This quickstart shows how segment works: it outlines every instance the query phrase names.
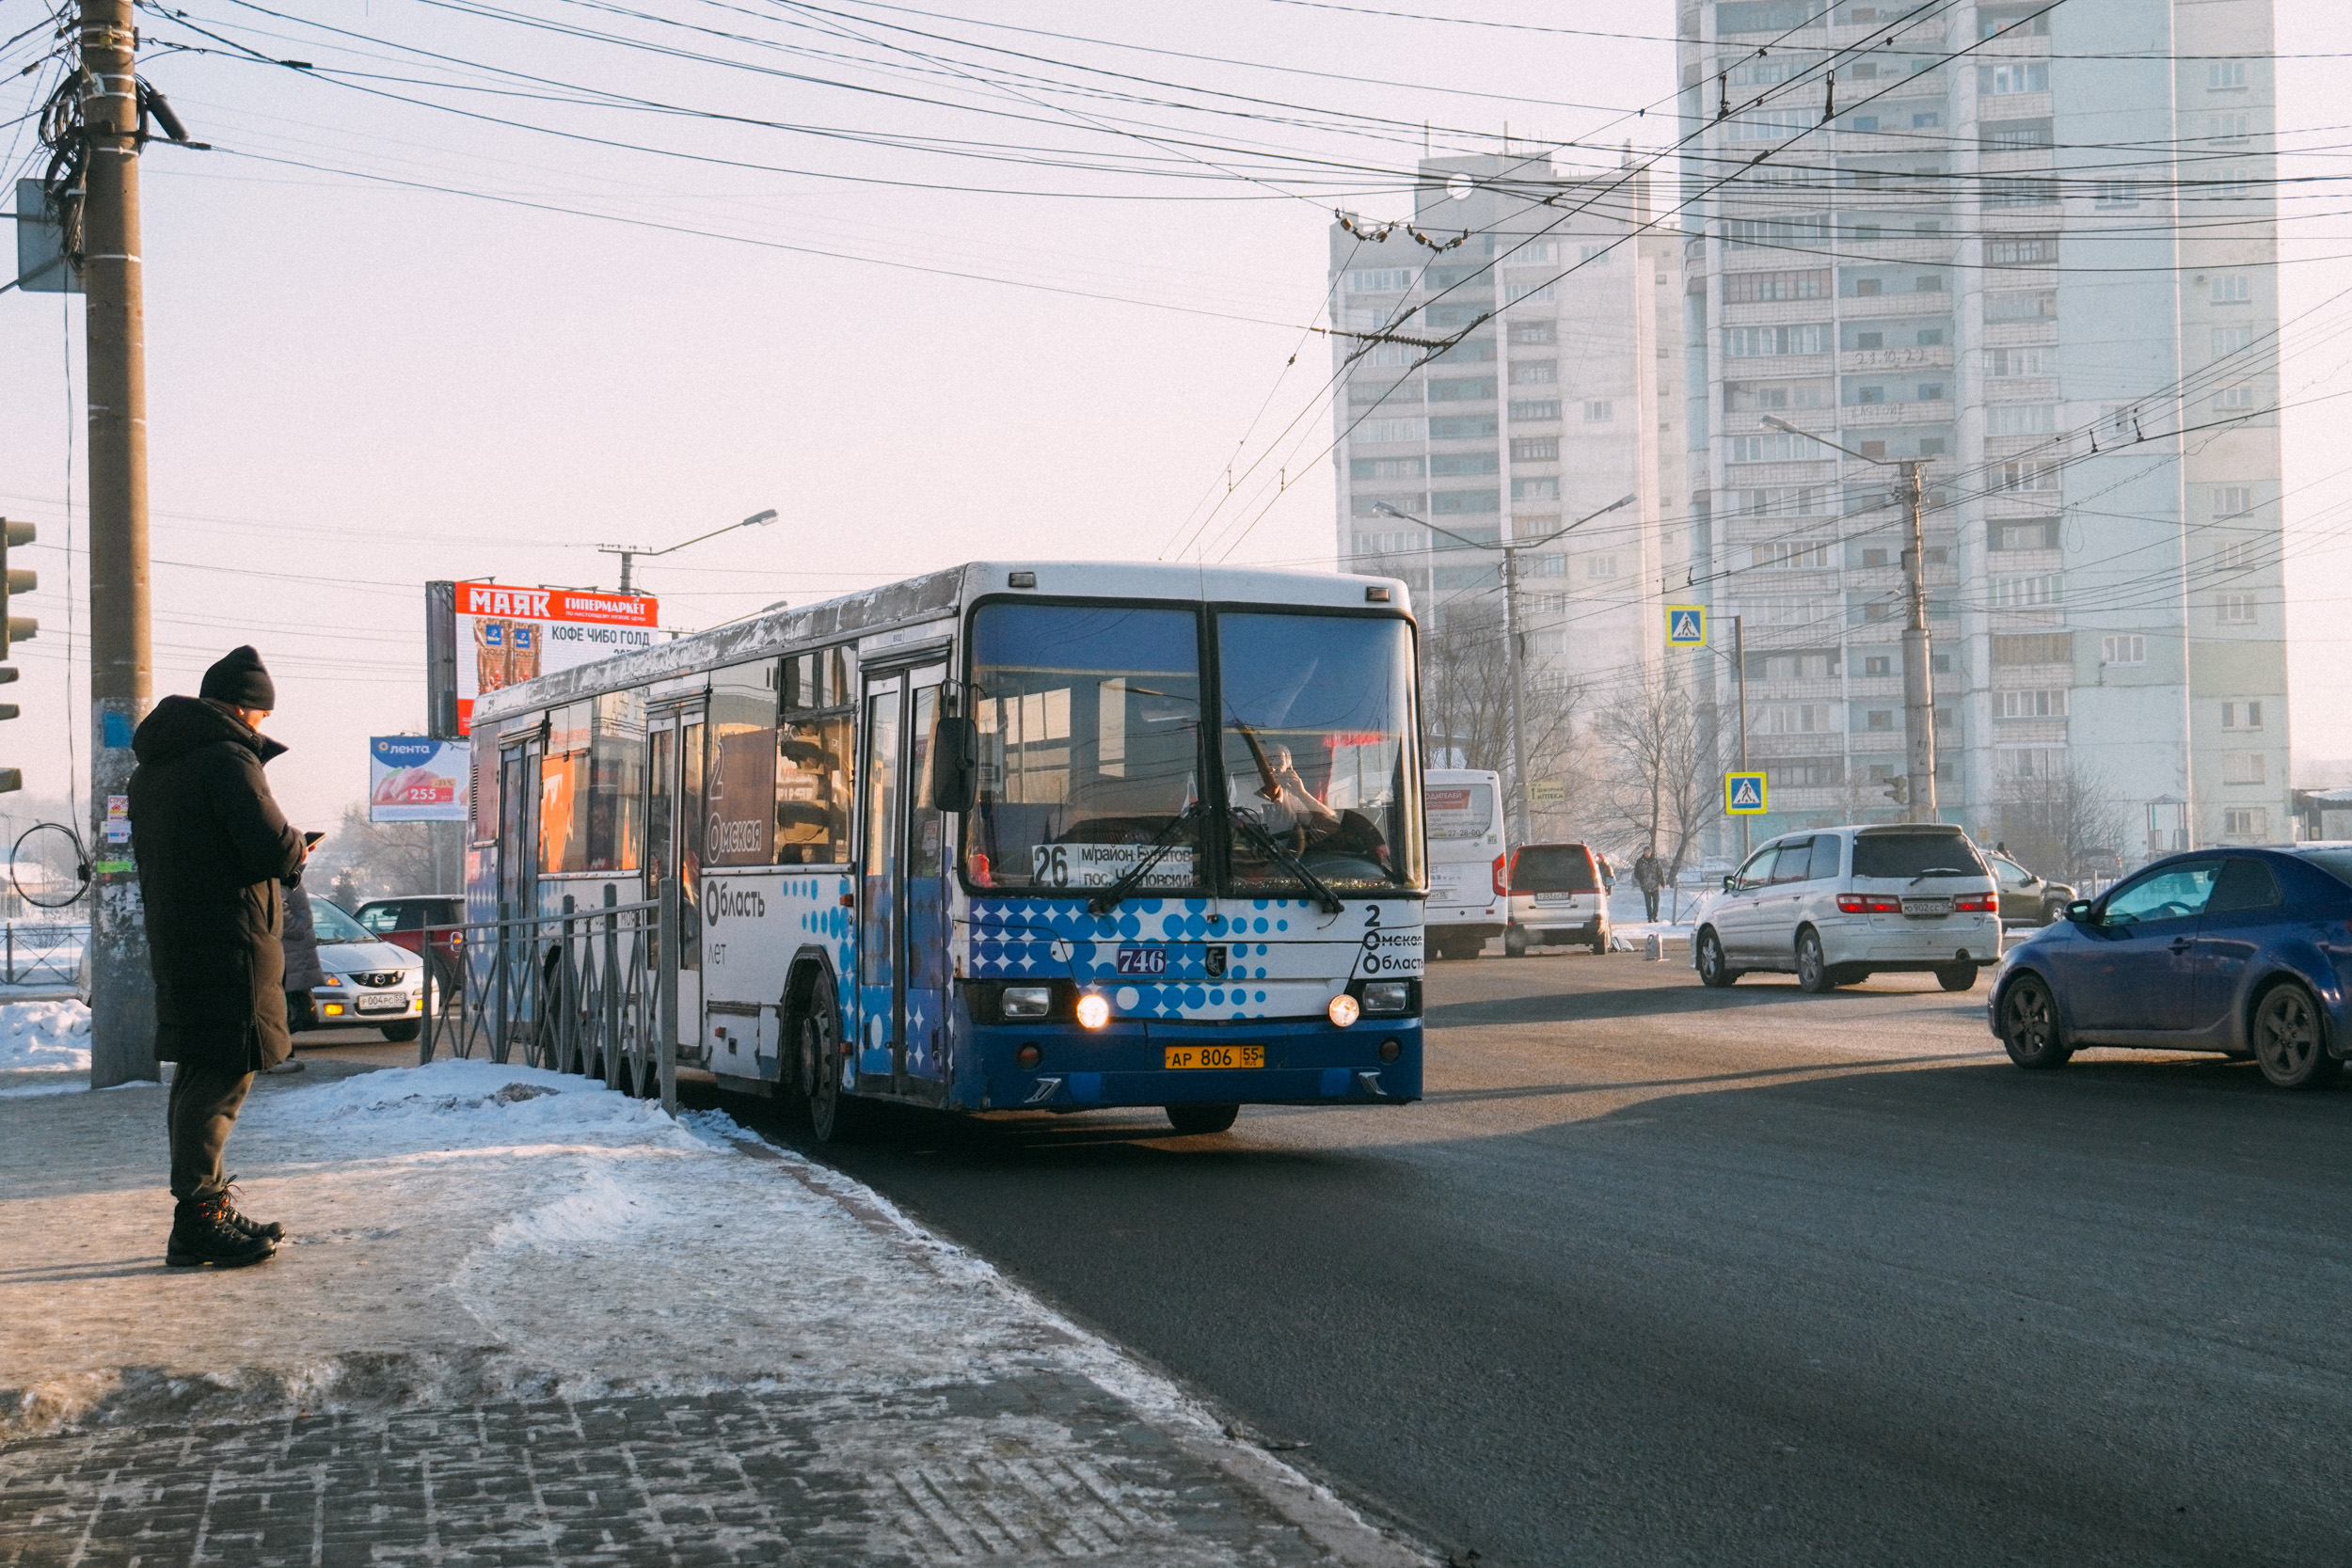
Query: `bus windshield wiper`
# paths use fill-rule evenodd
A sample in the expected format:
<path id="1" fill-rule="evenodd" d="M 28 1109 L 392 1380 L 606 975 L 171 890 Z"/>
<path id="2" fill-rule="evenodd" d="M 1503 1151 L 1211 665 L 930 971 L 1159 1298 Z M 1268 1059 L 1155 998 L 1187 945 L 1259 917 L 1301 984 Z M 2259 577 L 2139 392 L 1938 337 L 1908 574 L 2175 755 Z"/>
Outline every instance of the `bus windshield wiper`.
<path id="1" fill-rule="evenodd" d="M 1150 843 L 1146 853 L 1131 867 L 1089 902 L 1089 911 L 1099 916 L 1107 912 L 1142 883 L 1143 879 L 1170 850 L 1176 847 L 1172 836 L 1179 826 L 1197 817 L 1201 808 L 1196 800 L 1169 818 Z"/>
<path id="2" fill-rule="evenodd" d="M 1232 819 L 1238 827 L 1314 895 L 1326 913 L 1335 914 L 1343 912 L 1344 904 L 1332 889 L 1260 823 L 1244 812 L 1237 810 L 1232 813 Z"/>

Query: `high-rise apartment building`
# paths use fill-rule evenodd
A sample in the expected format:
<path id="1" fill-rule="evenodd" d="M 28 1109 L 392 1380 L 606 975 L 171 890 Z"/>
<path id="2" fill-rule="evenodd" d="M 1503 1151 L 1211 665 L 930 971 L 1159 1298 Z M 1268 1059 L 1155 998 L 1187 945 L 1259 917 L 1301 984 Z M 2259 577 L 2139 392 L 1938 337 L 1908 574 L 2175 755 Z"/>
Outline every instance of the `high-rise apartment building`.
<path id="1" fill-rule="evenodd" d="M 1678 8 L 1690 488 L 1693 592 L 1744 626 L 1750 752 L 1772 777 L 1771 829 L 1899 814 L 1883 784 L 1904 771 L 1902 520 L 1890 463 L 1922 462 L 1941 816 L 2047 858 L 2110 847 L 2126 863 L 2178 847 L 2283 837 L 2288 833 L 2270 0 L 2079 0 L 1832 5 L 1826 0 L 1682 0 Z M 1878 461 L 1854 460 L 1762 423 L 1768 414 Z M 1713 688 L 1727 744 L 1739 689 L 1726 667 Z"/>
<path id="2" fill-rule="evenodd" d="M 1649 230 L 1649 177 L 1633 167 L 1569 177 L 1556 170 L 1547 153 L 1424 159 L 1410 223 L 1339 222 L 1330 232 L 1339 559 L 1343 568 L 1394 574 L 1414 585 L 1424 633 L 1424 703 L 1435 759 L 1509 771 L 1501 545 L 1520 544 L 1518 594 L 1532 821 L 1538 834 L 1579 826 L 1580 749 L 1595 714 L 1661 663 L 1661 589 L 1679 582 L 1690 549 L 1684 536 L 1680 236 Z"/>

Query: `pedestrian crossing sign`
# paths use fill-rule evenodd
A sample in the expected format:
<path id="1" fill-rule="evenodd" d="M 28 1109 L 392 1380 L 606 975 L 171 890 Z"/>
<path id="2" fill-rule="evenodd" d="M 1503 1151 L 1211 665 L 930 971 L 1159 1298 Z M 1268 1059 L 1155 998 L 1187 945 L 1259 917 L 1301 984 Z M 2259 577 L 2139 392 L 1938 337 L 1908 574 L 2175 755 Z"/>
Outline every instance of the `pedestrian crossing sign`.
<path id="1" fill-rule="evenodd" d="M 1705 608 L 1696 606 L 1669 606 L 1666 610 L 1668 621 L 1668 646 L 1673 647 L 1703 647 L 1707 645 Z"/>
<path id="2" fill-rule="evenodd" d="M 1751 772 L 1727 772 L 1724 777 L 1725 812 L 1732 815 L 1758 815 L 1767 812 L 1767 776 L 1763 771 Z"/>

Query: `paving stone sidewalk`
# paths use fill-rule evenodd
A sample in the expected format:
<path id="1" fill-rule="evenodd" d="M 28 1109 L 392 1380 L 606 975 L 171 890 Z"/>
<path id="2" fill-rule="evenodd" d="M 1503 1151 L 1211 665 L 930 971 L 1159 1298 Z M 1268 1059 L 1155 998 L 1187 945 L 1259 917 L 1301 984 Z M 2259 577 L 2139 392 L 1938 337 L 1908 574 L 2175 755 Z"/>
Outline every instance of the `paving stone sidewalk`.
<path id="1" fill-rule="evenodd" d="M 279 1214 L 301 1242 L 261 1269 L 230 1273 L 164 1270 L 159 1089 L 0 1100 L 0 1566 L 130 1564 L 909 1564 L 1105 1560 L 1158 1564 L 1415 1564 L 1428 1560 L 1263 1451 L 1224 1436 L 1208 1412 L 833 1174 L 770 1148 L 693 1140 L 629 1107 L 610 1126 L 553 1117 L 603 1101 L 485 1102 L 470 1091 L 303 1117 L 295 1094 L 364 1090 L 325 1068 L 302 1080 L 262 1080 L 236 1144 L 253 1212 Z"/>

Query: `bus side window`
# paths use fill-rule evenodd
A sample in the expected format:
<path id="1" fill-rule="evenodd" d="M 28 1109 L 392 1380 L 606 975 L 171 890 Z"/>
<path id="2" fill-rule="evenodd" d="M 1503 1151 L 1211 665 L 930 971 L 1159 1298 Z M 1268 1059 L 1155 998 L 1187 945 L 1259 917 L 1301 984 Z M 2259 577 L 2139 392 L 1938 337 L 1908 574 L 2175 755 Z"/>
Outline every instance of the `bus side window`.
<path id="1" fill-rule="evenodd" d="M 787 657 L 781 687 L 774 796 L 777 863 L 787 864 L 848 864 L 855 751 L 854 719 L 846 647 Z"/>

